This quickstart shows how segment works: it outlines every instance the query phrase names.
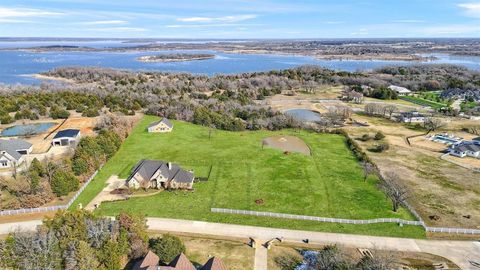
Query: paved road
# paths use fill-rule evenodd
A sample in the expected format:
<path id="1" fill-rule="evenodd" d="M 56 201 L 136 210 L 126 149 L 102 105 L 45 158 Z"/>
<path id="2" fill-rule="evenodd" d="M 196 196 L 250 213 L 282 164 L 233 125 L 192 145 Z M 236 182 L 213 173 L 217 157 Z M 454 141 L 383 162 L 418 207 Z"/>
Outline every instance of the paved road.
<path id="1" fill-rule="evenodd" d="M 156 218 L 148 218 L 147 223 L 150 230 L 159 231 L 166 231 L 182 233 L 192 233 L 231 237 L 262 239 L 272 239 L 278 237 L 283 237 L 284 241 L 301 243 L 303 239 L 309 239 L 310 243 L 315 244 L 336 244 L 362 248 L 379 249 L 383 249 L 396 251 L 417 252 L 426 252 L 444 257 L 452 261 L 465 270 L 479 270 L 480 268 L 476 268 L 468 261 L 473 261 L 480 262 L 480 242 L 464 241 L 424 240 L 358 235 L 329 233 L 293 230 L 237 225 L 183 220 Z M 42 222 L 39 220 L 5 224 L 0 224 L 0 234 L 4 234 L 10 232 L 19 226 L 24 230 L 32 230 Z"/>

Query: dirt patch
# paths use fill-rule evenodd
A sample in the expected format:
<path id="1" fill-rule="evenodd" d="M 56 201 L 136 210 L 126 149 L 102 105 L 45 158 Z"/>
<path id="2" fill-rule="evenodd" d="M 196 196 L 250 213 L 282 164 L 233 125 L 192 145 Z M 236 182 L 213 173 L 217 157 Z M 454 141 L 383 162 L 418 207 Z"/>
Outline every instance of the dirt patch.
<path id="1" fill-rule="evenodd" d="M 280 135 L 278 136 L 274 136 L 266 138 L 262 141 L 263 145 L 273 148 L 282 150 L 284 153 L 291 152 L 295 152 L 310 155 L 310 149 L 306 143 L 304 141 L 297 137 L 293 136 L 284 136 Z"/>
<path id="2" fill-rule="evenodd" d="M 255 202 L 257 205 L 263 205 L 264 204 L 264 200 L 262 199 L 256 199 Z"/>
<path id="3" fill-rule="evenodd" d="M 445 258 L 427 253 L 391 251 L 375 250 L 370 250 L 374 256 L 385 257 L 392 257 L 395 264 L 399 270 L 401 266 L 407 266 L 413 269 L 435 269 L 433 266 L 434 263 L 443 263 L 447 265 L 448 269 L 460 269 L 457 265 Z M 317 245 L 304 245 L 293 243 L 282 243 L 274 245 L 268 254 L 268 269 L 278 270 L 289 269 L 287 266 L 291 261 L 301 261 L 303 258 L 299 251 L 304 250 L 319 250 L 323 248 L 323 246 Z M 357 248 L 342 246 L 338 246 L 345 257 L 346 257 L 354 261 L 359 261 L 362 256 Z"/>
<path id="4" fill-rule="evenodd" d="M 359 137 L 366 133 L 371 134 L 381 130 L 386 136 L 385 140 L 390 144 L 390 149 L 382 153 L 374 153 L 368 152 L 369 157 L 374 161 L 382 172 L 395 171 L 400 177 L 401 182 L 409 191 L 409 202 L 423 218 L 429 226 L 448 227 L 462 227 L 478 229 L 480 222 L 480 190 L 478 186 L 479 174 L 444 160 L 440 159 L 441 153 L 436 150 L 445 148 L 445 145 L 425 140 L 425 136 L 415 137 L 410 147 L 404 139 L 409 136 L 420 135 L 425 131 L 417 131 L 406 128 L 404 125 L 384 119 L 355 115 L 355 120 L 368 122 L 372 125 L 367 128 L 348 128 L 348 133 L 353 137 Z M 359 145 L 364 149 L 371 147 L 371 142 L 364 142 L 358 141 Z M 455 135 L 467 138 L 467 134 L 456 131 Z M 468 219 L 462 216 L 471 216 Z M 431 219 L 430 216 L 436 217 Z"/>

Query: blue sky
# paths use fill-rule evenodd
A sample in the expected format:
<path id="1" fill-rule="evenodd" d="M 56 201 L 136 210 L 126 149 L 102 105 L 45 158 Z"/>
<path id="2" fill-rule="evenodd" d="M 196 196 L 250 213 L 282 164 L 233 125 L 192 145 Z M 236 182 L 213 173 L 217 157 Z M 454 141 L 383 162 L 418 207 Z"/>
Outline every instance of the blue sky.
<path id="1" fill-rule="evenodd" d="M 402 37 L 480 37 L 480 1 L 458 0 L 336 0 L 298 1 L 248 0 L 178 0 L 174 1 L 146 0 L 0 0 L 0 36 L 29 37 L 118 37 L 145 38 L 341 38 Z"/>

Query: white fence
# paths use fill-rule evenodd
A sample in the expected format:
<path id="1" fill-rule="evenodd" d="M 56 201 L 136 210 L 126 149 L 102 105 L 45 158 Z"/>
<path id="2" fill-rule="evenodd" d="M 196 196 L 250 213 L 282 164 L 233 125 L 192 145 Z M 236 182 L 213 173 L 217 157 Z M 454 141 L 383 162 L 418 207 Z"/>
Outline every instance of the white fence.
<path id="1" fill-rule="evenodd" d="M 75 194 L 66 205 L 52 206 L 48 207 L 30 208 L 25 208 L 12 210 L 8 210 L 0 211 L 0 216 L 6 216 L 22 214 L 35 213 L 47 212 L 51 211 L 64 210 L 68 209 L 78 197 L 87 186 L 94 178 L 97 175 L 98 171 L 97 169 L 90 177 Z"/>
<path id="2" fill-rule="evenodd" d="M 416 225 L 420 226 L 423 224 L 419 221 L 412 221 L 395 218 L 382 218 L 363 220 L 342 219 L 336 218 L 331 218 L 311 216 L 301 215 L 288 214 L 268 212 L 264 212 L 244 210 L 227 209 L 219 208 L 211 208 L 211 212 L 222 213 L 248 215 L 267 217 L 284 218 L 289 219 L 304 220 L 333 223 L 356 224 L 364 224 L 387 223 L 399 223 L 407 225 Z"/>
<path id="3" fill-rule="evenodd" d="M 426 226 L 423 221 L 415 211 L 413 211 L 414 215 L 421 221 L 412 221 L 395 218 L 382 218 L 363 220 L 342 219 L 336 218 L 330 218 L 310 216 L 279 213 L 242 210 L 218 208 L 211 208 L 211 212 L 218 213 L 248 215 L 266 217 L 280 218 L 300 220 L 307 220 L 312 221 L 333 223 L 354 224 L 365 224 L 388 223 L 396 223 L 406 225 L 412 225 L 421 226 L 428 232 L 444 233 L 463 234 L 471 234 L 473 235 L 480 234 L 480 230 L 475 229 L 455 228 L 450 228 L 430 227 Z M 410 208 L 409 206 L 406 207 Z"/>

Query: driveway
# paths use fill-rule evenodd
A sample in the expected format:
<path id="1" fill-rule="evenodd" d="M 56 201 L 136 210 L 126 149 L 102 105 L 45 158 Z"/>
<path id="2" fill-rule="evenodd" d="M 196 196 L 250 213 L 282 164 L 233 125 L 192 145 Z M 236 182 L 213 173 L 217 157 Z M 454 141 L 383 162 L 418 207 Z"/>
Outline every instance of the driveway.
<path id="1" fill-rule="evenodd" d="M 106 181 L 107 185 L 93 200 L 91 200 L 85 207 L 86 210 L 93 210 L 95 209 L 95 205 L 99 205 L 103 202 L 106 201 L 110 201 L 125 200 L 128 196 L 124 194 L 111 194 L 111 191 L 125 186 L 125 179 L 121 179 L 116 176 L 117 175 L 113 175 Z"/>
<path id="2" fill-rule="evenodd" d="M 148 218 L 147 223 L 149 230 L 156 231 L 165 231 L 179 233 L 203 234 L 217 236 L 245 238 L 251 237 L 257 239 L 271 239 L 283 236 L 283 240 L 289 242 L 302 243 L 302 239 L 309 239 L 310 244 L 335 244 L 359 248 L 382 249 L 395 251 L 416 252 L 423 252 L 437 255 L 449 259 L 460 267 L 465 270 L 480 270 L 476 268 L 468 261 L 473 261 L 480 262 L 480 242 L 468 241 L 428 240 L 424 240 L 401 238 L 381 237 L 347 234 L 328 233 L 294 230 L 249 226 L 184 220 L 157 218 Z M 34 220 L 23 222 L 0 224 L 0 235 L 5 234 L 14 230 L 19 227 L 24 230 L 34 230 L 37 225 L 41 224 L 41 220 Z M 260 250 L 258 259 L 264 260 L 265 252 Z M 258 266 L 263 264 L 258 260 Z"/>

